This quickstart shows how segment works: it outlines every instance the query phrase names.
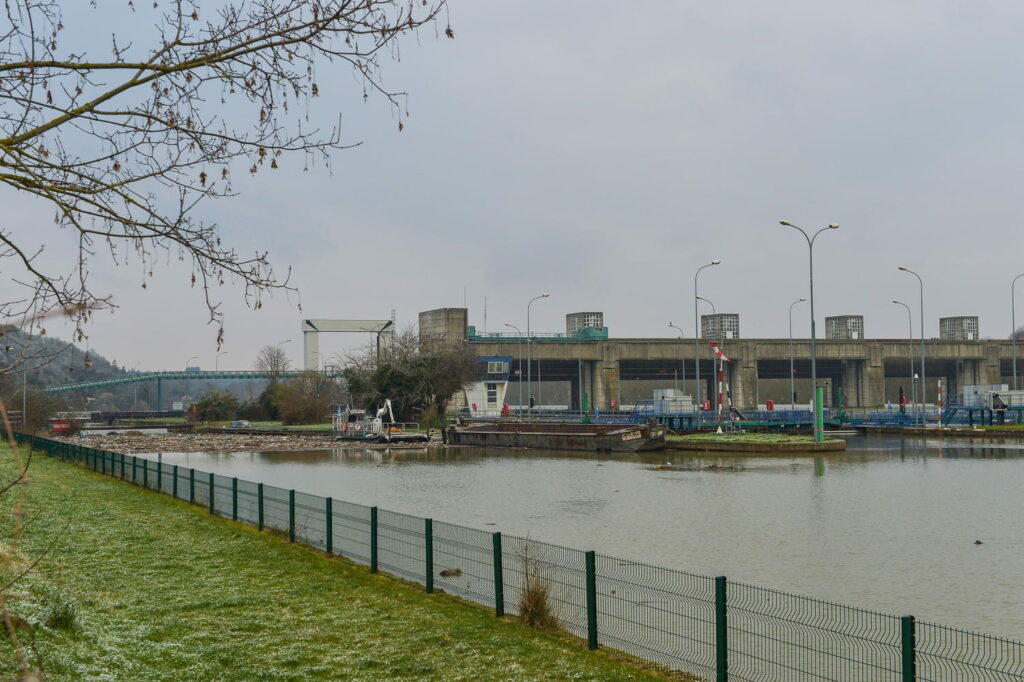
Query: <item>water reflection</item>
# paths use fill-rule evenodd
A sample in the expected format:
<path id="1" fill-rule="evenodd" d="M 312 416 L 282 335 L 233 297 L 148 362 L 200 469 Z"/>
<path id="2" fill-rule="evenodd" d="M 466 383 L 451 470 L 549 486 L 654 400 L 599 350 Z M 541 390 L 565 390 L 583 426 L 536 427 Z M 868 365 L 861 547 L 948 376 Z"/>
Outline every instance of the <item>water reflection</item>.
<path id="1" fill-rule="evenodd" d="M 674 452 L 619 454 L 497 449 L 339 449 L 286 452 L 163 454 L 166 462 L 450 522 L 534 538 L 646 562 L 735 579 L 817 597 L 1024 640 L 1024 529 L 1024 442 L 989 439 L 898 438 L 873 436 L 850 438 L 848 452 L 817 457 L 772 457 Z"/>

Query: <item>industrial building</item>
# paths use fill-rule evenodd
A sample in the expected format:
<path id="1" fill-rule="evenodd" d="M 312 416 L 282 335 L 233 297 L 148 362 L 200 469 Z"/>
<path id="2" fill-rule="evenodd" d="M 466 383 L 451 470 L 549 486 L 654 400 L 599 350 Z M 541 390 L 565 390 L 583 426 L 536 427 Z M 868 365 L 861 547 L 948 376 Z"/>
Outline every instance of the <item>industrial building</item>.
<path id="1" fill-rule="evenodd" d="M 826 335 L 827 339 L 843 340 L 852 339 L 857 340 L 864 339 L 864 319 L 863 315 L 844 315 L 840 316 L 825 317 Z"/>
<path id="2" fill-rule="evenodd" d="M 570 336 L 576 336 L 581 329 L 588 328 L 604 329 L 603 312 L 578 312 L 566 314 L 566 333 Z"/>
<path id="3" fill-rule="evenodd" d="M 719 314 L 701 315 L 701 328 L 702 338 L 712 340 L 727 340 L 739 338 L 739 314 L 721 313 Z"/>
<path id="4" fill-rule="evenodd" d="M 970 341 L 979 339 L 979 325 L 977 316 L 961 316 L 955 317 L 939 318 L 940 334 L 939 339 L 950 340 L 966 340 Z"/>

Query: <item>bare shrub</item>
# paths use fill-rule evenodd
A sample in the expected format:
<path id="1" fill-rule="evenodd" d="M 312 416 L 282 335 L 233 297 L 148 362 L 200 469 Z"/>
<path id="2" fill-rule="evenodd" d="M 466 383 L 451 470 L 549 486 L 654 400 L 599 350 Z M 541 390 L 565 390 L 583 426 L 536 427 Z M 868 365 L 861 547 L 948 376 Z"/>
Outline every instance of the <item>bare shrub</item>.
<path id="1" fill-rule="evenodd" d="M 544 574 L 545 563 L 539 555 L 537 548 L 526 543 L 519 555 L 522 565 L 522 581 L 517 604 L 520 620 L 528 626 L 542 631 L 551 632 L 560 631 L 562 627 L 551 593 L 551 582 Z"/>

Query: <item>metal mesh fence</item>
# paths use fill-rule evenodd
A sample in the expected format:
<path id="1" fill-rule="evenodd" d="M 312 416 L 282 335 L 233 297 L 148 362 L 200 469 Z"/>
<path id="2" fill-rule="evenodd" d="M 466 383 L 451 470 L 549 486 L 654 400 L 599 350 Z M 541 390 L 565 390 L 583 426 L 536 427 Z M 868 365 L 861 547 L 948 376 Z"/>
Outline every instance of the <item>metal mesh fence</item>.
<path id="1" fill-rule="evenodd" d="M 916 635 L 917 679 L 921 682 L 936 682 L 948 680 L 995 681 L 1004 682 L 1024 680 L 1024 648 L 1021 643 L 925 622 L 918 622 Z"/>
<path id="2" fill-rule="evenodd" d="M 901 668 L 901 633 L 900 618 L 734 582 L 728 585 L 728 624 L 730 677 L 737 680 L 898 680 Z"/>
<path id="3" fill-rule="evenodd" d="M 599 623 L 599 641 L 638 657 L 708 678 L 715 677 L 715 586 L 712 578 L 601 555 L 596 555 L 597 606 Z"/>
<path id="4" fill-rule="evenodd" d="M 133 456 L 96 450 L 75 444 L 15 433 L 18 442 L 59 458 L 79 462 L 93 470 L 203 506 L 215 514 L 286 534 L 293 539 L 487 606 L 502 614 L 524 615 L 535 608 L 541 594 L 562 628 L 596 648 L 599 644 L 706 679 L 761 680 L 890 680 L 930 682 L 1024 680 L 1024 647 L 1022 643 L 823 601 L 712 577 L 691 574 L 546 543 L 421 518 L 208 473 Z"/>

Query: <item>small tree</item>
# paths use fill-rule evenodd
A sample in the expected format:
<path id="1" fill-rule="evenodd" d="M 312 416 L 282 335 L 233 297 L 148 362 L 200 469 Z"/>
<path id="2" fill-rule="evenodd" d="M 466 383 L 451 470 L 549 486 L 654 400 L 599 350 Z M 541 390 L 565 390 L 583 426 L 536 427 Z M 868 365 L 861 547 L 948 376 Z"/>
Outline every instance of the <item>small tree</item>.
<path id="1" fill-rule="evenodd" d="M 237 397 L 228 391 L 218 391 L 214 390 L 204 395 L 196 404 L 196 418 L 201 422 L 230 420 L 236 416 L 240 408 L 240 403 Z"/>
<path id="2" fill-rule="evenodd" d="M 314 371 L 307 371 L 295 379 L 281 384 L 278 393 L 277 409 L 283 422 L 287 425 L 320 423 L 326 419 L 330 413 L 332 407 L 341 400 L 341 390 L 337 381 Z"/>

